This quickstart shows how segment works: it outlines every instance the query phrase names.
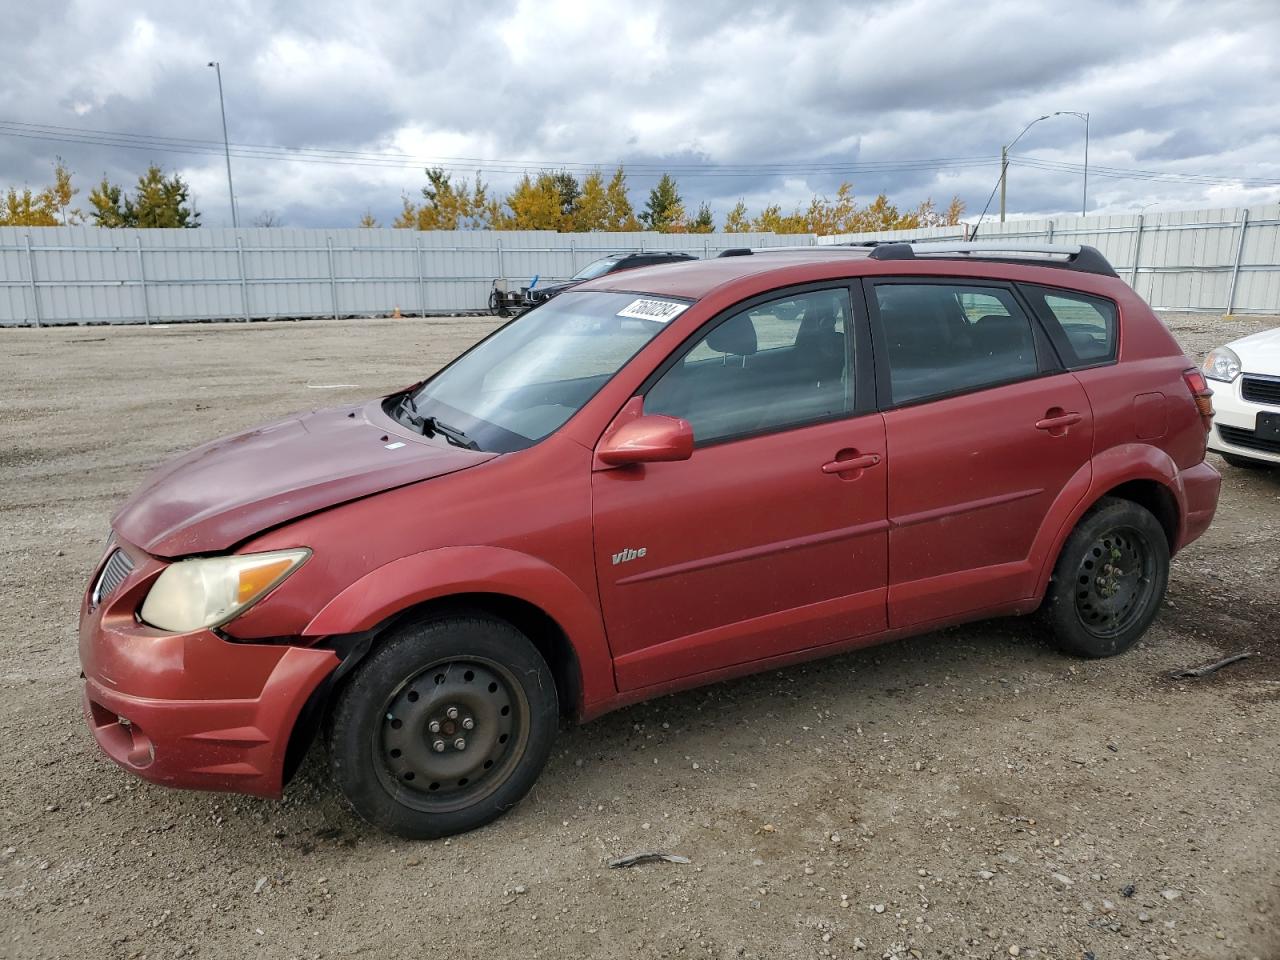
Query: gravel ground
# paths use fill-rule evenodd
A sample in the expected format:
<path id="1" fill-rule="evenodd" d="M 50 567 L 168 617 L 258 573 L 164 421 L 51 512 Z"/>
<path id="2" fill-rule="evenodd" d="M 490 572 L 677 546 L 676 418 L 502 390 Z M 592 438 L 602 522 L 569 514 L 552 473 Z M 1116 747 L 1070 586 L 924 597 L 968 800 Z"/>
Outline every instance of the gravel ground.
<path id="1" fill-rule="evenodd" d="M 27 957 L 811 957 L 1280 958 L 1280 812 L 1277 737 L 1280 732 L 1280 473 L 1226 468 L 1219 520 L 1175 562 L 1168 602 L 1144 643 L 1113 662 L 1070 661 L 1050 649 L 1030 622 L 1006 621 L 967 626 L 813 664 L 664 698 L 565 731 L 533 795 L 498 824 L 450 841 L 412 844 L 375 833 L 343 812 L 313 755 L 282 803 L 160 789 L 131 778 L 97 753 L 79 713 L 75 638 L 78 601 L 115 507 L 155 462 L 204 440 L 296 409 L 361 398 L 408 384 L 493 327 L 487 318 L 0 331 L 0 743 L 0 955 Z M 1278 321 L 1182 314 L 1166 318 L 1190 354 Z M 1247 649 L 1258 655 L 1199 681 L 1170 681 L 1167 672 Z M 681 853 L 693 862 L 607 870 L 609 857 L 651 848 Z"/>

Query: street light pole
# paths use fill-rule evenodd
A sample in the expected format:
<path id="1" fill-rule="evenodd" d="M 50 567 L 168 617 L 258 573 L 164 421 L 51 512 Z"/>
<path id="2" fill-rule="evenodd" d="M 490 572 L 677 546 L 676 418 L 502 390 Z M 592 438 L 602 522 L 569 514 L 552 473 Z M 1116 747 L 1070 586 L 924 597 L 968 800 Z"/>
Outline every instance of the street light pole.
<path id="1" fill-rule="evenodd" d="M 1088 169 L 1090 112 L 1058 111 L 1052 116 L 1071 115 L 1084 121 L 1085 129 L 1082 205 L 1082 217 L 1087 214 Z"/>
<path id="2" fill-rule="evenodd" d="M 233 185 L 225 109 L 219 61 L 211 61 L 207 65 L 216 69 L 221 116 L 224 139 L 224 145 L 232 222 L 233 228 L 238 228 L 238 222 Z"/>
<path id="3" fill-rule="evenodd" d="M 1005 222 L 1008 153 L 1012 148 L 1030 128 L 1040 121 L 1047 119 L 1052 115 L 1043 115 L 1028 123 L 1023 129 L 1009 144 L 1002 146 L 1001 157 L 1000 192 L 1000 210 L 999 219 L 1001 223 Z"/>

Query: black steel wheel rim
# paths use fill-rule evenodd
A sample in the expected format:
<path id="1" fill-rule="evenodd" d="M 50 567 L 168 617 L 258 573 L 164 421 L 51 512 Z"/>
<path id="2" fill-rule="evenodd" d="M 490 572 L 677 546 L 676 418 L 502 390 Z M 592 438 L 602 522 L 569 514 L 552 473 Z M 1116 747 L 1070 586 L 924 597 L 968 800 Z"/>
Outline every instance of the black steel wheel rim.
<path id="1" fill-rule="evenodd" d="M 1077 569 L 1075 583 L 1075 609 L 1082 626 L 1091 634 L 1100 639 L 1110 639 L 1122 634 L 1143 616 L 1152 597 L 1155 578 L 1155 557 L 1144 534 L 1130 527 L 1121 527 L 1106 531 L 1099 535 L 1086 551 Z"/>
<path id="2" fill-rule="evenodd" d="M 523 755 L 528 739 L 530 709 L 522 688 L 507 667 L 485 658 L 463 658 L 437 660 L 400 683 L 385 701 L 373 738 L 374 767 L 383 786 L 401 803 L 426 813 L 444 813 L 466 808 L 491 794 L 504 783 Z"/>

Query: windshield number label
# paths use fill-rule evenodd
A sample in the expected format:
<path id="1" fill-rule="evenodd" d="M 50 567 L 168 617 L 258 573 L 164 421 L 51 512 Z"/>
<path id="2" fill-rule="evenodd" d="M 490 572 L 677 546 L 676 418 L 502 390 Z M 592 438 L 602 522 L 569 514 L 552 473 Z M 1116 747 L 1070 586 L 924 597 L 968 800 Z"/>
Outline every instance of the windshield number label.
<path id="1" fill-rule="evenodd" d="M 635 300 L 616 315 L 620 317 L 638 319 L 666 323 L 673 319 L 686 309 L 688 305 L 683 303 L 643 298 Z"/>

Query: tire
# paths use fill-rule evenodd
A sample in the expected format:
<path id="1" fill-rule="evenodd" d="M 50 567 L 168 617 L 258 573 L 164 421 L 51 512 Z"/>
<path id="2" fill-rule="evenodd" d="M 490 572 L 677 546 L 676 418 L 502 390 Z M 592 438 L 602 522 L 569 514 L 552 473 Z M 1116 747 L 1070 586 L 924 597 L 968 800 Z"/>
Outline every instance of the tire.
<path id="1" fill-rule="evenodd" d="M 1262 470 L 1269 469 L 1273 466 L 1270 462 L 1252 458 L 1230 453 L 1221 453 L 1222 458 L 1231 466 L 1239 469 Z"/>
<path id="2" fill-rule="evenodd" d="M 1047 591 L 1044 613 L 1058 647 L 1064 652 L 1086 658 L 1110 657 L 1125 651 L 1141 637 L 1157 614 L 1167 586 L 1169 569 L 1169 546 L 1165 530 L 1147 509 L 1129 500 L 1103 498 L 1082 518 L 1063 546 Z"/>
<path id="3" fill-rule="evenodd" d="M 531 788 L 549 756 L 558 727 L 558 701 L 553 677 L 543 657 L 524 634 L 505 621 L 481 615 L 457 615 L 411 624 L 392 635 L 358 669 L 342 689 L 331 714 L 328 742 L 332 777 L 355 814 L 383 830 L 411 840 L 431 839 L 468 831 L 487 824 L 515 806 Z"/>
<path id="4" fill-rule="evenodd" d="M 495 314 L 500 317 L 505 318 L 509 316 L 510 312 L 507 308 L 505 299 L 499 291 L 495 288 L 490 293 L 488 302 L 491 315 Z"/>

